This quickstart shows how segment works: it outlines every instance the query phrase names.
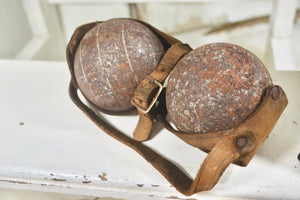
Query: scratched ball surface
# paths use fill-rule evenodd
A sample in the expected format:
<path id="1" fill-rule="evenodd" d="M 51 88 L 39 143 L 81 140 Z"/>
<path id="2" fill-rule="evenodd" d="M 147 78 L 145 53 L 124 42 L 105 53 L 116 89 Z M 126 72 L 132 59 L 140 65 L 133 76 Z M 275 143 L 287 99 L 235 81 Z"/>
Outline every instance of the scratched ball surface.
<path id="1" fill-rule="evenodd" d="M 213 43 L 198 48 L 190 52 L 181 59 L 171 73 L 169 79 L 166 92 L 166 98 L 167 108 L 170 119 L 179 130 L 183 132 L 194 132 L 202 133 L 219 131 L 234 128 L 251 114 L 259 104 L 264 89 L 273 83 L 267 70 L 261 61 L 253 54 L 247 50 L 236 45 L 221 43 Z"/>
<path id="2" fill-rule="evenodd" d="M 74 70 L 76 79 L 80 89 L 84 96 L 97 106 L 108 111 L 126 111 L 132 108 L 130 101 L 138 84 L 149 74 L 154 70 L 164 53 L 164 49 L 162 44 L 158 37 L 149 29 L 141 23 L 128 19 L 112 19 L 98 24 L 85 34 L 76 51 L 74 62 Z"/>

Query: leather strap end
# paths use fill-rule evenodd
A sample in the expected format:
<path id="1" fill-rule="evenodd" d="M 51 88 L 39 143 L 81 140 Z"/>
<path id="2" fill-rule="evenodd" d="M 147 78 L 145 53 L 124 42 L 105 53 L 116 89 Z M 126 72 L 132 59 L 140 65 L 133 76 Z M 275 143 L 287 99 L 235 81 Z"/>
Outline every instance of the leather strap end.
<path id="1" fill-rule="evenodd" d="M 153 127 L 153 121 L 151 117 L 147 114 L 143 113 L 140 111 L 139 112 L 139 121 L 133 133 L 134 140 L 141 142 L 148 140 L 151 134 Z"/>

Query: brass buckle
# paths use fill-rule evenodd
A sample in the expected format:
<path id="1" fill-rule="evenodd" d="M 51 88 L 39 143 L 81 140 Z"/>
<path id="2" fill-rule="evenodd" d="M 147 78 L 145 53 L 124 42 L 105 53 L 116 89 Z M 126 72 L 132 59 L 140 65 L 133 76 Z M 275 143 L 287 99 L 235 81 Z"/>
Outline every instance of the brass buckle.
<path id="1" fill-rule="evenodd" d="M 142 108 L 140 105 L 135 102 L 134 97 L 131 101 L 132 104 L 138 109 L 145 114 L 147 114 L 151 109 L 153 107 L 159 96 L 162 91 L 163 87 L 161 83 L 154 79 L 150 76 L 146 76 L 146 78 L 150 80 L 149 84 L 154 84 L 159 88 L 156 94 L 152 100 L 152 101 L 149 105 L 147 109 Z"/>

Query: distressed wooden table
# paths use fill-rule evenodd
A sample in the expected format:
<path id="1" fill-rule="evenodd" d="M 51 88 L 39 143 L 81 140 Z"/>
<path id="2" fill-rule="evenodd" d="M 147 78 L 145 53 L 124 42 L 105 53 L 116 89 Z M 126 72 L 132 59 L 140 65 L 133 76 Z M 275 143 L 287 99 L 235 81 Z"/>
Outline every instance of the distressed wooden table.
<path id="1" fill-rule="evenodd" d="M 300 199 L 300 161 L 296 160 L 300 149 L 300 116 L 299 112 L 300 102 L 300 96 L 297 91 L 300 84 L 300 73 L 291 72 L 271 72 L 274 83 L 282 86 L 289 99 L 289 104 L 267 141 L 258 153 L 246 168 L 230 165 L 219 182 L 213 190 L 186 197 L 178 193 L 162 176 L 137 154 L 108 136 L 96 127 L 71 101 L 68 95 L 67 89 L 69 81 L 69 74 L 66 62 L 49 62 L 0 60 L 0 187 L 7 188 L 55 192 L 117 198 L 122 199 L 191 199 Z M 164 155 L 183 166 L 187 173 L 194 177 L 206 154 L 186 144 L 167 131 L 163 130 L 158 133 L 156 137 L 145 144 L 159 151 Z M 109 120 L 130 135 L 138 120 L 137 116 L 113 116 L 105 115 Z"/>

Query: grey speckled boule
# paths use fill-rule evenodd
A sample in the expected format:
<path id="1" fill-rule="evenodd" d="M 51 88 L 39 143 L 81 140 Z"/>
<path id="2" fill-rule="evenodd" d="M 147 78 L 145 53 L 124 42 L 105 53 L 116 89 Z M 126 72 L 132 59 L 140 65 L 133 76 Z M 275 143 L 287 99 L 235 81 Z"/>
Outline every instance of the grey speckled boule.
<path id="1" fill-rule="evenodd" d="M 247 50 L 236 45 L 221 43 L 214 43 L 203 46 L 192 51 L 182 58 L 171 73 L 168 83 L 166 94 L 167 109 L 171 120 L 180 131 L 187 132 L 212 132 L 224 130 L 232 128 L 236 126 L 248 117 L 255 109 L 259 103 L 264 89 L 272 83 L 269 73 L 261 61 L 253 54 Z"/>
<path id="2" fill-rule="evenodd" d="M 87 33 L 81 41 L 75 54 L 74 65 L 75 76 L 79 86 L 80 90 L 84 95 L 88 99 L 96 105 L 101 108 L 108 111 L 126 111 L 133 107 L 130 102 L 133 96 L 135 88 L 144 78 L 154 70 L 164 53 L 164 49 L 162 44 L 158 37 L 149 29 L 140 23 L 129 19 L 113 19 L 98 24 Z"/>

